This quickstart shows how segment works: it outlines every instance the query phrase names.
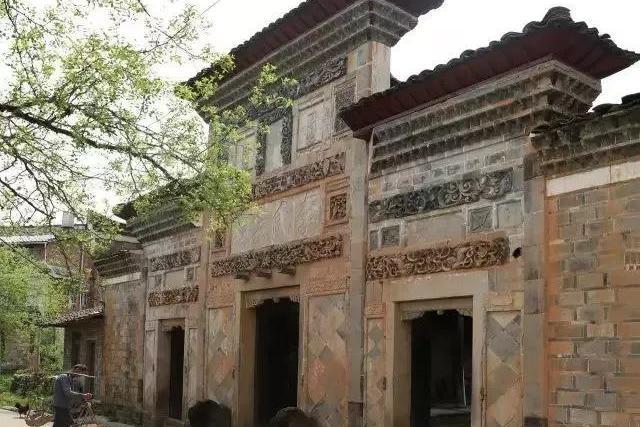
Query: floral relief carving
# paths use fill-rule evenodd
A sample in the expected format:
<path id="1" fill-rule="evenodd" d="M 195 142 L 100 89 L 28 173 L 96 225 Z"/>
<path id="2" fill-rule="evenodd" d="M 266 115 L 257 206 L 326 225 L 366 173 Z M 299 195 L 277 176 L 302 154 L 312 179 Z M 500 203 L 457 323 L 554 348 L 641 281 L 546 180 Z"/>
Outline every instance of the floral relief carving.
<path id="1" fill-rule="evenodd" d="M 240 272 L 247 272 L 280 268 L 306 263 L 322 259 L 342 256 L 343 240 L 341 235 L 317 239 L 297 241 L 271 247 L 263 250 L 254 251 L 212 262 L 212 277 L 228 275 Z"/>
<path id="2" fill-rule="evenodd" d="M 371 202 L 369 206 L 369 222 L 373 223 L 392 218 L 398 218 L 479 201 L 480 199 L 495 200 L 512 191 L 513 181 L 513 172 L 511 168 L 437 185 L 431 186 L 414 191 L 398 194 L 382 200 Z"/>
<path id="3" fill-rule="evenodd" d="M 153 272 L 161 270 L 168 270 L 200 262 L 200 247 L 196 247 L 185 251 L 174 253 L 153 258 L 150 259 L 150 264 L 149 271 Z"/>
<path id="4" fill-rule="evenodd" d="M 356 88 L 355 84 L 353 81 L 348 84 L 342 87 L 337 89 L 335 96 L 335 111 L 334 132 L 340 132 L 349 129 L 347 125 L 339 115 L 344 110 L 353 104 L 355 96 Z"/>
<path id="5" fill-rule="evenodd" d="M 338 279 L 313 279 L 308 282 L 306 288 L 306 295 L 322 295 L 332 293 L 339 293 L 344 292 L 347 288 L 348 277 L 343 277 Z"/>
<path id="6" fill-rule="evenodd" d="M 154 307 L 167 305 L 196 302 L 198 299 L 199 287 L 185 287 L 183 288 L 171 289 L 159 291 L 151 292 L 148 297 L 148 303 L 150 307 Z"/>
<path id="7" fill-rule="evenodd" d="M 270 195 L 286 191 L 292 188 L 304 185 L 312 182 L 343 173 L 345 166 L 345 156 L 343 152 L 334 156 L 283 173 L 270 178 L 265 179 L 254 184 L 253 189 L 253 197 L 257 199 Z"/>
<path id="8" fill-rule="evenodd" d="M 506 238 L 498 238 L 491 241 L 476 241 L 462 243 L 458 245 L 430 248 L 399 254 L 369 257 L 367 264 L 367 276 L 368 280 L 384 279 L 423 274 L 429 274 L 462 269 L 479 268 L 500 265 L 506 262 L 508 258 L 509 244 Z"/>

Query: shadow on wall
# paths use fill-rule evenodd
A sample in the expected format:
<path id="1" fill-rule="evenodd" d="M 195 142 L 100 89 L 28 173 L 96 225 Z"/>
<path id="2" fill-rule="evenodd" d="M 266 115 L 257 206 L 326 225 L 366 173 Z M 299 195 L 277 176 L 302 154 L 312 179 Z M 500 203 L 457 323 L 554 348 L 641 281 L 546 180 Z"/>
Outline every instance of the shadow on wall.
<path id="1" fill-rule="evenodd" d="M 188 412 L 188 418 L 191 427 L 231 427 L 231 413 L 230 409 L 223 405 L 211 400 L 197 402 Z M 266 427 L 318 427 L 317 422 L 310 416 L 306 415 L 303 411 L 298 408 L 291 407 L 281 409 L 269 422 Z"/>

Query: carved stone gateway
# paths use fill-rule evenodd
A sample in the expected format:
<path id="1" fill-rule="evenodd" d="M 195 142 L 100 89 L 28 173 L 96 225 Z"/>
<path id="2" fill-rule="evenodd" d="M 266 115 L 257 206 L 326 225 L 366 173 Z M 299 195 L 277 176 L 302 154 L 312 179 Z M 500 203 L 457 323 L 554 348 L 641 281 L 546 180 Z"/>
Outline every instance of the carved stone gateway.
<path id="1" fill-rule="evenodd" d="M 198 298 L 199 288 L 197 287 L 182 287 L 184 288 L 171 289 L 159 291 L 151 292 L 148 297 L 148 303 L 150 307 L 155 307 L 167 305 L 196 302 Z"/>
<path id="2" fill-rule="evenodd" d="M 428 187 L 418 190 L 395 195 L 386 199 L 375 201 L 369 204 L 369 221 L 373 223 L 392 218 L 399 218 L 435 210 L 474 202 L 484 199 L 492 200 L 497 199 L 512 191 L 513 175 L 512 169 L 506 169 L 443 184 Z"/>
<path id="3" fill-rule="evenodd" d="M 293 265 L 306 263 L 322 259 L 342 256 L 343 240 L 341 235 L 322 238 L 298 241 L 272 247 L 267 249 L 249 252 L 236 256 L 212 262 L 211 269 L 213 277 L 229 275 L 242 271 L 252 272 L 276 268 L 281 269 Z"/>
<path id="4" fill-rule="evenodd" d="M 331 157 L 294 169 L 273 177 L 265 179 L 254 184 L 253 191 L 253 195 L 255 199 L 263 198 L 269 195 L 275 194 L 325 178 L 343 173 L 345 166 L 345 154 L 341 153 Z"/>
<path id="5" fill-rule="evenodd" d="M 439 273 L 452 270 L 478 268 L 500 265 L 508 260 L 509 244 L 506 238 L 498 238 L 491 241 L 479 241 L 467 242 L 454 246 L 447 246 L 425 249 L 399 254 L 369 257 L 367 264 L 367 276 L 368 280 L 384 279 L 423 274 Z"/>

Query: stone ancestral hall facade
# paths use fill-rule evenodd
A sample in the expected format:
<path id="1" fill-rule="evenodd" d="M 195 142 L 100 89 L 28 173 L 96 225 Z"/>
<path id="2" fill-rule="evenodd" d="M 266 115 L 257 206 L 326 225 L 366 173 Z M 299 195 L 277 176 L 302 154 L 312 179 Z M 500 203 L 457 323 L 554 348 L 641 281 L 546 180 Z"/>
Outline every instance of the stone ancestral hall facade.
<path id="1" fill-rule="evenodd" d="M 271 129 L 264 137 L 247 128 L 245 139 L 230 151 L 231 160 L 255 172 L 254 197 L 259 206 L 225 234 L 208 239 L 200 224 L 183 223 L 171 205 L 144 222 L 129 208 L 120 212 L 141 245 L 114 253 L 98 263 L 105 287 L 105 404 L 121 412 L 136 413 L 147 425 L 176 425 L 185 419 L 187 406 L 206 397 L 230 406 L 235 426 L 261 425 L 281 407 L 296 405 L 315 416 L 323 426 L 420 426 L 435 425 L 540 426 L 548 424 L 631 425 L 638 422 L 639 96 L 587 112 L 600 91 L 600 80 L 634 63 L 640 56 L 624 50 L 586 24 L 572 21 L 568 9 L 555 8 L 520 31 L 390 87 L 390 47 L 439 1 L 395 0 L 308 0 L 232 51 L 238 66 L 210 102 L 224 108 L 245 103 L 262 64 L 269 62 L 298 80 L 291 109 L 251 112 Z"/>

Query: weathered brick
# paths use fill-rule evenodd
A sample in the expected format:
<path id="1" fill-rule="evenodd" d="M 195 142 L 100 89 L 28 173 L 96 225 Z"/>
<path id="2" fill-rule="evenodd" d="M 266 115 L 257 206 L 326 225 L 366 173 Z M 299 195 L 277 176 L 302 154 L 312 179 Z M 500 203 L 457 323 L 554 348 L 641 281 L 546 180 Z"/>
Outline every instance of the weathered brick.
<path id="1" fill-rule="evenodd" d="M 614 221 L 614 231 L 622 231 L 639 230 L 639 216 L 635 216 L 617 217 Z"/>
<path id="2" fill-rule="evenodd" d="M 592 207 L 586 207 L 588 206 L 575 210 L 569 211 L 570 223 L 577 223 L 582 224 L 591 221 L 596 220 L 596 210 Z"/>
<path id="3" fill-rule="evenodd" d="M 585 289 L 594 288 L 600 288 L 604 286 L 605 282 L 605 277 L 604 273 L 595 272 L 597 273 L 585 273 L 577 274 L 576 279 L 577 288 Z"/>
<path id="4" fill-rule="evenodd" d="M 597 189 L 589 190 L 584 193 L 585 201 L 587 203 L 594 203 L 603 201 L 608 200 L 609 196 L 609 188 L 599 188 Z"/>
<path id="5" fill-rule="evenodd" d="M 595 237 L 591 239 L 580 240 L 574 242 L 574 252 L 578 254 L 585 253 L 593 253 L 598 249 L 599 243 Z"/>
<path id="6" fill-rule="evenodd" d="M 584 225 L 585 235 L 588 236 L 600 236 L 604 234 L 612 231 L 612 221 L 607 219 L 605 220 L 600 220 L 592 221 Z"/>
<path id="7" fill-rule="evenodd" d="M 550 419 L 560 423 L 567 423 L 569 420 L 569 409 L 564 407 L 551 406 L 549 410 L 549 415 Z"/>
<path id="8" fill-rule="evenodd" d="M 639 356 L 639 341 L 623 341 L 617 340 L 615 341 L 610 341 L 608 346 L 608 350 L 611 354 L 619 356 Z"/>
<path id="9" fill-rule="evenodd" d="M 588 338 L 611 337 L 616 337 L 616 329 L 614 323 L 601 323 L 599 324 L 588 324 L 586 329 L 586 334 Z"/>
<path id="10" fill-rule="evenodd" d="M 571 292 L 564 292 L 560 293 L 558 299 L 559 305 L 564 306 L 577 306 L 585 304 L 585 295 L 583 291 L 573 291 Z"/>
<path id="11" fill-rule="evenodd" d="M 589 359 L 587 363 L 588 371 L 592 373 L 602 373 L 615 372 L 617 367 L 616 360 L 614 359 Z"/>
<path id="12" fill-rule="evenodd" d="M 572 193 L 574 194 L 563 195 L 558 198 L 558 206 L 560 210 L 565 209 L 571 208 L 583 205 L 585 202 L 585 195 L 582 193 Z"/>
<path id="13" fill-rule="evenodd" d="M 639 376 L 614 376 L 605 378 L 606 388 L 609 391 L 632 392 L 639 389 Z"/>
<path id="14" fill-rule="evenodd" d="M 630 415 L 628 414 L 617 412 L 601 412 L 600 417 L 600 424 L 605 426 L 628 427 L 630 420 Z"/>
<path id="15" fill-rule="evenodd" d="M 601 305 L 594 304 L 592 305 L 587 305 L 577 308 L 577 320 L 582 321 L 596 322 L 605 320 L 605 307 Z"/>
<path id="16" fill-rule="evenodd" d="M 569 357 L 564 358 L 560 358 L 554 359 L 553 358 L 552 363 L 557 369 L 565 371 L 585 371 L 587 363 L 585 359 L 581 358 Z"/>
<path id="17" fill-rule="evenodd" d="M 548 310 L 548 320 L 553 322 L 558 321 L 571 321 L 575 320 L 575 310 L 572 308 L 561 308 L 555 305 L 551 305 Z"/>
<path id="18" fill-rule="evenodd" d="M 612 196 L 615 198 L 621 198 L 638 195 L 639 193 L 639 181 L 634 180 L 627 182 L 618 184 L 613 187 L 613 191 Z"/>
<path id="19" fill-rule="evenodd" d="M 574 343 L 571 341 L 550 341 L 549 344 L 549 348 L 548 350 L 550 355 L 557 356 L 570 356 L 574 354 Z"/>
<path id="20" fill-rule="evenodd" d="M 639 405 L 640 397 L 638 391 L 634 393 L 627 393 L 619 395 L 619 403 L 620 407 L 626 411 L 635 412 L 638 416 L 639 410 Z"/>
<path id="21" fill-rule="evenodd" d="M 635 358 L 625 358 L 619 359 L 619 369 L 622 373 L 631 374 L 639 374 L 640 370 L 640 364 L 639 358 L 633 357 Z"/>
<path id="22" fill-rule="evenodd" d="M 597 412 L 592 410 L 581 409 L 575 408 L 570 408 L 570 422 L 580 424 L 596 425 L 597 421 Z"/>
<path id="23" fill-rule="evenodd" d="M 617 405 L 617 394 L 600 391 L 595 391 L 587 394 L 586 406 L 596 409 L 603 410 L 611 410 L 616 409 Z"/>
<path id="24" fill-rule="evenodd" d="M 616 286 L 620 287 L 625 286 L 636 285 L 638 286 L 640 282 L 639 279 L 639 271 L 614 271 L 607 274 L 607 281 L 609 286 Z"/>
<path id="25" fill-rule="evenodd" d="M 558 238 L 565 240 L 573 240 L 582 239 L 585 234 L 585 228 L 584 224 L 571 224 L 567 225 L 560 225 L 558 228 Z"/>
<path id="26" fill-rule="evenodd" d="M 598 375 L 586 374 L 574 374 L 574 380 L 575 388 L 579 390 L 589 391 L 590 390 L 600 390 L 604 388 L 604 381 L 602 376 Z M 591 360 L 589 360 L 588 363 L 589 364 Z"/>
<path id="27" fill-rule="evenodd" d="M 607 342 L 602 340 L 592 340 L 584 342 L 577 345 L 577 354 L 581 356 L 602 356 L 606 355 L 607 351 Z"/>
<path id="28" fill-rule="evenodd" d="M 582 324 L 560 324 L 555 326 L 555 337 L 560 338 L 582 338 L 586 336 L 586 325 Z"/>
<path id="29" fill-rule="evenodd" d="M 608 320 L 613 321 L 622 321 L 639 320 L 639 309 L 638 305 L 616 305 L 608 308 L 607 315 Z"/>
<path id="30" fill-rule="evenodd" d="M 556 394 L 556 403 L 560 405 L 569 406 L 584 406 L 586 399 L 586 393 L 582 392 L 571 391 L 567 391 L 559 390 Z"/>
<path id="31" fill-rule="evenodd" d="M 637 304 L 637 308 L 641 297 L 640 290 L 637 286 L 633 288 L 625 288 L 617 289 L 617 300 L 621 303 L 632 305 Z"/>
<path id="32" fill-rule="evenodd" d="M 623 339 L 638 338 L 640 337 L 640 326 L 639 322 L 623 322 L 617 324 L 617 336 Z"/>
<path id="33" fill-rule="evenodd" d="M 616 300 L 615 289 L 600 289 L 598 290 L 591 290 L 587 292 L 587 301 L 589 304 L 606 303 L 614 303 Z"/>
<path id="34" fill-rule="evenodd" d="M 567 258 L 565 267 L 566 271 L 571 272 L 589 272 L 594 271 L 596 264 L 596 260 L 594 256 L 576 256 L 576 257 Z"/>

